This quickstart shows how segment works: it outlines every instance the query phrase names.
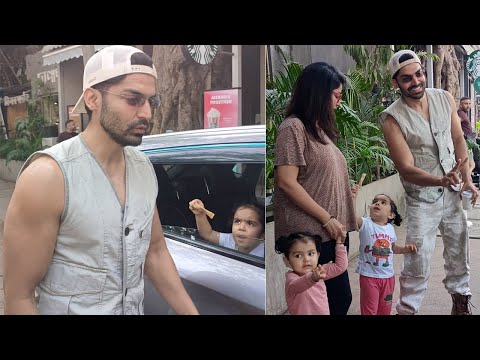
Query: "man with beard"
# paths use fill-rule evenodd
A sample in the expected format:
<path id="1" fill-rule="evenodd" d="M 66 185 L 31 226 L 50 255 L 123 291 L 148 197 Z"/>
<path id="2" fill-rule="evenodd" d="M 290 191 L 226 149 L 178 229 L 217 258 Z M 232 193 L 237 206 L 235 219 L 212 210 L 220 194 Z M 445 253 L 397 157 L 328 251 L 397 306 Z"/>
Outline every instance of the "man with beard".
<path id="1" fill-rule="evenodd" d="M 158 187 L 154 169 L 146 156 L 132 147 L 140 144 L 160 100 L 156 94 L 157 73 L 150 57 L 135 47 L 127 46 L 109 46 L 94 54 L 85 65 L 82 94 L 73 111 L 77 113 L 88 112 L 90 123 L 84 132 L 72 139 L 31 155 L 21 170 L 6 216 L 4 232 L 5 248 L 5 314 L 143 314 L 144 273 L 151 279 L 154 286 L 176 312 L 182 314 L 198 314 L 197 310 L 184 287 L 166 245 L 155 203 Z M 38 304 L 35 298 L 35 289 L 38 293 Z"/>
<path id="2" fill-rule="evenodd" d="M 76 130 L 76 126 L 74 121 L 72 120 L 67 120 L 65 123 L 65 131 L 59 134 L 57 138 L 57 143 L 61 143 L 62 142 L 78 135 L 78 133 L 74 130 Z"/>
<path id="3" fill-rule="evenodd" d="M 468 233 L 465 214 L 462 210 L 460 191 L 473 191 L 472 203 L 475 204 L 478 194 L 472 182 L 468 162 L 467 150 L 456 109 L 456 104 L 451 94 L 441 89 L 425 88 L 426 82 L 425 72 L 417 55 L 411 50 L 401 50 L 393 55 L 388 64 L 393 86 L 401 91 L 401 97 L 379 115 L 386 142 L 406 193 L 407 233 L 406 243 L 416 245 L 418 252 L 404 255 L 404 265 L 400 278 L 400 297 L 396 306 L 398 314 L 414 314 L 418 312 L 427 288 L 430 271 L 431 260 L 435 247 L 437 228 L 441 232 L 444 245 L 444 253 L 446 276 L 443 282 L 453 301 L 451 315 L 470 314 L 470 304 L 469 267 L 467 263 Z"/>
<path id="4" fill-rule="evenodd" d="M 470 120 L 468 113 L 471 107 L 471 102 L 470 98 L 466 97 L 462 97 L 460 100 L 459 104 L 459 108 L 457 111 L 457 113 L 461 121 L 461 125 L 464 135 L 465 138 L 468 139 L 475 140 L 475 134 L 472 130 L 472 128 Z"/>

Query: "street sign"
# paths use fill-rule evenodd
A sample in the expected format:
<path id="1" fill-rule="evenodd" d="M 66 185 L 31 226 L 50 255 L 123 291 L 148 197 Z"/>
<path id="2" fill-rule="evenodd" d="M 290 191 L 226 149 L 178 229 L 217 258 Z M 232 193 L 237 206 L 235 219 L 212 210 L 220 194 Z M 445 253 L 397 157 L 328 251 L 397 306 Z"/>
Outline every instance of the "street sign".
<path id="1" fill-rule="evenodd" d="M 466 63 L 466 67 L 469 73 L 475 78 L 479 77 L 480 75 L 480 50 L 476 50 L 469 55 Z"/>

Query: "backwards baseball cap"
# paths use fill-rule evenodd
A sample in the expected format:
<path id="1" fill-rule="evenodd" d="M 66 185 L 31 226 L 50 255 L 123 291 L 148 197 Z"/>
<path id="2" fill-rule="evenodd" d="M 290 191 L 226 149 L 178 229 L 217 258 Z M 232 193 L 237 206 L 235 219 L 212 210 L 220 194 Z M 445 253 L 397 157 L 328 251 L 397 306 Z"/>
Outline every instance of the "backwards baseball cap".
<path id="1" fill-rule="evenodd" d="M 405 66 L 413 63 L 417 63 L 421 64 L 421 62 L 419 58 L 416 53 L 410 50 L 401 50 L 397 52 L 391 57 L 387 66 L 392 78 L 396 73 L 400 69 Z M 406 54 L 410 55 L 408 59 L 405 60 L 400 62 L 400 59 L 403 55 L 407 55 Z"/>
<path id="2" fill-rule="evenodd" d="M 119 76 L 134 73 L 142 73 L 149 74 L 157 78 L 157 73 L 154 66 L 138 65 L 131 63 L 132 55 L 136 53 L 145 53 L 142 51 L 132 46 L 114 45 L 102 49 L 93 55 L 88 61 L 85 66 L 83 80 L 83 92 L 94 85 Z M 77 114 L 86 112 L 83 93 L 76 104 L 72 112 Z"/>

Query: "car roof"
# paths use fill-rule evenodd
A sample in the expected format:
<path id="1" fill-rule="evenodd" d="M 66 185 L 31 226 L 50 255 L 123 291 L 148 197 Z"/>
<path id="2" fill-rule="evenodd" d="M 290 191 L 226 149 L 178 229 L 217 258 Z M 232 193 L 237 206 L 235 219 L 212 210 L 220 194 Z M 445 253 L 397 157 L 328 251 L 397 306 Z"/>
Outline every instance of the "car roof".
<path id="1" fill-rule="evenodd" d="M 251 142 L 265 143 L 266 135 L 266 129 L 265 125 L 251 125 L 249 126 L 243 126 L 227 128 L 203 129 L 191 130 L 144 136 L 142 143 L 136 148 L 141 151 L 147 151 L 153 149 L 162 149 L 174 147 L 180 147 L 198 145 L 210 145 L 228 143 L 253 143 Z"/>

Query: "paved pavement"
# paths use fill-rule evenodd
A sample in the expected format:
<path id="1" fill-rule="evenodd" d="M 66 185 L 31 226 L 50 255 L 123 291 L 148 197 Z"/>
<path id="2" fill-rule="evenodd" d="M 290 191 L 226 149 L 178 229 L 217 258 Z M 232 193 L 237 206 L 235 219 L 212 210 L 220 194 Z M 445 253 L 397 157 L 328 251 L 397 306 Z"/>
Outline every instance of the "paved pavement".
<path id="1" fill-rule="evenodd" d="M 445 273 L 443 266 L 444 262 L 442 254 L 443 252 L 443 243 L 439 232 L 432 261 L 431 272 L 428 288 L 418 315 L 449 315 L 452 307 L 452 301 L 450 296 L 442 283 Z M 470 243 L 470 285 L 472 293 L 471 303 L 477 308 L 472 307 L 472 313 L 475 315 L 480 315 L 480 204 L 477 204 L 473 209 L 468 211 L 468 218 L 473 224 L 469 231 Z M 360 315 L 359 300 L 359 277 L 355 270 L 358 260 L 358 248 L 357 253 L 349 259 L 349 273 L 353 299 L 348 315 Z M 395 304 L 399 296 L 399 277 L 403 261 L 401 253 L 394 255 L 394 265 L 396 280 L 393 302 Z M 400 227 L 395 227 L 399 244 L 403 244 L 406 237 L 406 227 L 403 222 Z M 394 305 L 392 308 L 392 314 L 396 313 Z"/>
<path id="2" fill-rule="evenodd" d="M 4 315 L 4 302 L 3 279 L 3 225 L 7 208 L 15 185 L 15 183 L 7 181 L 0 179 L 0 315 Z"/>

